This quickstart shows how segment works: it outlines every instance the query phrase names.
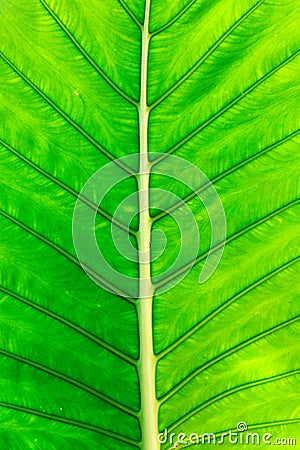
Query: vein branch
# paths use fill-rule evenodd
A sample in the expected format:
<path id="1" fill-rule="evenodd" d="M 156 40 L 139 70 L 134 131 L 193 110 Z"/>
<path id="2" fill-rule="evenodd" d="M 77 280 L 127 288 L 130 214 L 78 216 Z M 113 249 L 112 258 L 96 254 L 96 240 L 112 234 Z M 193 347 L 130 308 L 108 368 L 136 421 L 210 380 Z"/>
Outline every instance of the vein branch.
<path id="1" fill-rule="evenodd" d="M 178 21 L 196 2 L 198 0 L 192 0 L 177 14 L 170 20 L 164 25 L 160 28 L 151 32 L 151 35 L 152 37 L 157 35 L 161 33 Z"/>
<path id="2" fill-rule="evenodd" d="M 186 203 L 192 200 L 197 196 L 204 192 L 209 186 L 210 188 L 211 183 L 215 184 L 238 170 L 251 163 L 260 157 L 271 151 L 295 137 L 299 134 L 300 130 L 298 129 L 274 143 L 268 146 L 254 154 L 235 164 L 223 172 L 215 176 L 211 179 L 209 183 L 204 184 L 194 191 L 182 198 L 185 203 Z M 163 219 L 168 215 L 183 205 L 181 200 L 173 204 L 174 205 L 158 214 L 153 217 L 153 223 Z"/>
<path id="3" fill-rule="evenodd" d="M 151 111 L 155 108 L 160 104 L 176 90 L 199 68 L 218 47 L 224 42 L 226 38 L 230 36 L 236 28 L 246 20 L 265 0 L 260 0 L 249 10 L 236 22 L 229 28 L 227 32 L 222 35 L 217 41 L 187 73 L 182 77 L 170 88 L 160 97 L 156 100 L 150 105 Z M 192 6 L 193 2 L 189 5 Z"/>
<path id="4" fill-rule="evenodd" d="M 137 105 L 137 101 L 121 89 L 99 66 L 94 60 L 86 51 L 71 32 L 68 29 L 63 22 L 53 10 L 48 5 L 45 0 L 40 0 L 41 4 L 43 5 L 46 10 L 52 17 L 58 25 L 75 46 L 77 49 L 83 56 L 86 60 L 96 71 L 106 82 L 110 87 L 124 99 L 128 101 L 131 104 L 136 107 Z"/>
<path id="5" fill-rule="evenodd" d="M 229 237 L 226 240 L 225 244 L 227 245 L 240 237 L 250 231 L 256 228 L 276 216 L 282 213 L 292 207 L 300 203 L 300 199 L 296 199 L 265 216 L 255 221 L 251 224 L 234 233 Z M 196 260 L 186 264 L 180 269 L 179 269 L 169 276 L 162 280 L 158 282 L 154 285 L 155 289 L 159 289 L 175 279 L 183 273 L 185 273 L 205 259 L 208 255 L 208 253 L 213 253 L 223 246 L 223 241 L 208 251 L 199 256 Z"/>
<path id="6" fill-rule="evenodd" d="M 94 432 L 105 436 L 134 446 L 137 448 L 139 448 L 137 441 L 101 427 L 73 419 L 48 413 L 43 411 L 37 410 L 20 405 L 15 404 L 6 402 L 0 402 L 0 407 L 31 415 L 58 422 L 77 427 L 86 430 Z"/>
<path id="7" fill-rule="evenodd" d="M 20 153 L 14 148 L 8 144 L 0 138 L 0 142 L 5 148 L 30 167 L 39 173 L 70 194 L 76 199 L 78 198 L 79 192 L 74 189 L 33 162 L 25 156 Z M 95 211 L 104 218 L 120 229 L 134 237 L 136 237 L 136 231 L 130 227 L 128 227 L 122 222 L 108 212 L 103 209 L 95 204 L 87 198 L 81 195 L 80 196 L 80 200 L 85 204 Z"/>
<path id="8" fill-rule="evenodd" d="M 29 299 L 5 287 L 0 285 L 0 291 L 9 296 L 13 298 L 33 309 L 45 315 L 67 327 L 72 330 L 81 335 L 90 341 L 103 348 L 118 358 L 136 367 L 136 360 L 130 356 L 87 330 L 76 324 L 70 320 L 48 309 L 41 305 L 36 303 Z"/>
<path id="9" fill-rule="evenodd" d="M 203 410 L 219 401 L 227 398 L 230 396 L 243 391 L 260 386 L 278 381 L 295 376 L 300 375 L 300 369 L 293 370 L 283 373 L 277 375 L 246 383 L 227 390 L 223 392 L 204 402 L 185 414 L 170 426 L 168 428 L 169 432 L 170 431 L 181 425 Z"/>
<path id="10" fill-rule="evenodd" d="M 38 362 L 29 359 L 6 350 L 0 348 L 0 353 L 4 356 L 36 369 L 48 374 L 58 379 L 76 387 L 84 391 L 98 399 L 123 412 L 135 418 L 136 418 L 138 413 L 131 408 L 108 396 L 94 388 L 80 381 L 75 379 L 68 375 L 57 371 Z"/>
<path id="11" fill-rule="evenodd" d="M 285 66 L 294 59 L 300 54 L 300 49 L 286 59 L 251 85 L 245 90 L 215 113 L 209 118 L 193 130 L 171 147 L 159 157 L 154 161 L 153 165 L 158 163 L 165 159 L 169 154 L 174 154 L 179 148 L 183 146 L 198 134 L 210 125 L 244 98 L 263 83 L 274 74 Z"/>
<path id="12" fill-rule="evenodd" d="M 143 25 L 137 17 L 128 6 L 124 0 L 118 0 L 119 3 L 122 7 L 127 13 L 128 15 L 137 26 L 138 26 L 141 30 Z"/>
<path id="13" fill-rule="evenodd" d="M 102 145 L 93 137 L 77 123 L 66 113 L 49 97 L 38 87 L 0 51 L 0 55 L 5 62 L 10 66 L 12 70 L 20 76 L 26 84 L 27 84 L 40 96 L 62 117 L 77 131 L 90 143 L 106 157 L 111 161 L 112 161 L 127 173 L 132 176 L 136 176 L 136 172 L 124 164 L 121 160 L 117 159 L 113 154 Z"/>
<path id="14" fill-rule="evenodd" d="M 300 261 L 300 256 L 287 262 L 281 266 L 275 269 L 250 285 L 244 288 L 232 297 L 209 314 L 199 322 L 193 327 L 185 333 L 172 344 L 157 355 L 158 359 L 160 360 L 167 356 L 176 349 L 187 340 L 192 337 L 195 333 L 205 326 L 217 316 L 242 297 L 249 293 L 290 267 L 296 264 Z"/>
<path id="15" fill-rule="evenodd" d="M 257 334 L 254 336 L 231 348 L 219 355 L 215 357 L 206 363 L 196 369 L 187 376 L 180 382 L 166 393 L 160 397 L 159 401 L 161 405 L 168 401 L 172 397 L 186 386 L 193 380 L 201 373 L 228 357 L 247 347 L 251 346 L 252 344 L 269 336 L 270 335 L 290 326 L 298 322 L 300 318 L 300 315 L 292 318 L 269 329 Z"/>
<path id="16" fill-rule="evenodd" d="M 14 217 L 8 213 L 0 209 L 0 214 L 11 222 L 15 225 L 21 228 L 29 234 L 33 236 L 63 256 L 72 263 L 80 269 L 83 269 L 78 259 L 66 250 L 37 231 L 29 227 L 24 223 Z M 91 268 L 85 265 L 84 267 L 86 272 L 93 278 L 102 285 L 110 291 L 114 293 L 127 302 L 131 304 L 136 305 L 136 300 L 132 299 L 125 293 L 115 286 L 110 283 L 102 277 Z"/>

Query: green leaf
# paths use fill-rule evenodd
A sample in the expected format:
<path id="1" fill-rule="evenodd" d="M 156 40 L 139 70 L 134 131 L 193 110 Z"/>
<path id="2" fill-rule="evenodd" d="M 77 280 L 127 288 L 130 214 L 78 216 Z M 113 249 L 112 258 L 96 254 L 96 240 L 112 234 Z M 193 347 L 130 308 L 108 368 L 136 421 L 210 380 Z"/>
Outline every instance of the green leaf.
<path id="1" fill-rule="evenodd" d="M 75 449 L 148 450 L 191 447 L 197 442 L 181 443 L 180 433 L 200 439 L 203 433 L 213 433 L 221 440 L 222 434 L 239 429 L 240 448 L 247 448 L 245 427 L 261 439 L 261 448 L 269 448 L 262 435 L 269 433 L 271 440 L 293 438 L 300 442 L 299 375 L 299 68 L 299 2 L 295 0 L 59 0 L 0 0 L 0 62 L 1 104 L 0 138 L 2 183 L 0 205 L 1 239 L 0 305 L 1 311 L 1 356 L 0 447 L 4 449 Z M 104 258 L 99 262 L 90 241 L 94 238 Z M 109 263 L 116 273 L 111 274 L 103 262 Z M 224 254 L 225 217 L 227 226 Z M 226 435 L 225 449 L 231 445 Z M 198 281 L 206 273 L 205 282 Z"/>

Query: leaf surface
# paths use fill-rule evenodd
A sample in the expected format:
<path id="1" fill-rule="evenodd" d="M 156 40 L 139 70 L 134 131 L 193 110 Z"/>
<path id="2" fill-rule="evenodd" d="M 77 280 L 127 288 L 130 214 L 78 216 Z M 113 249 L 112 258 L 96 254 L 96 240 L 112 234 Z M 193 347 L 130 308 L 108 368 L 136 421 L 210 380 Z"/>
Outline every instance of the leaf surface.
<path id="1" fill-rule="evenodd" d="M 215 433 L 218 437 L 245 421 L 249 431 L 300 440 L 299 379 L 299 74 L 299 2 L 295 0 L 89 0 L 27 0 L 0 0 L 0 89 L 1 103 L 0 140 L 2 181 L 0 207 L 1 239 L 0 307 L 1 311 L 1 418 L 0 447 L 10 449 L 91 449 L 149 450 L 173 448 L 179 433 Z M 73 212 L 80 192 L 92 175 L 112 161 L 124 180 L 115 184 L 98 206 L 96 191 L 82 201 L 96 215 L 95 236 L 105 258 L 122 276 L 140 278 L 137 295 L 130 295 L 130 285 L 109 277 L 99 268 L 83 267 L 77 256 L 72 237 Z M 184 171 L 168 155 L 179 157 L 202 171 L 211 181 L 222 202 L 228 227 L 223 259 L 209 280 L 199 285 L 199 276 L 211 246 L 212 232 L 208 207 L 198 199 L 208 192 L 208 184 L 188 170 Z M 119 252 L 112 231 L 123 243 L 130 235 L 131 252 L 150 250 L 150 230 L 155 230 L 151 240 L 152 264 Z M 191 231 L 185 207 L 189 208 L 200 233 L 200 244 Z M 172 441 L 158 444 L 158 432 L 176 433 Z M 177 260 L 183 230 L 188 236 L 181 259 Z M 152 172 L 149 178 L 142 172 L 144 157 Z M 173 197 L 155 193 L 155 188 L 173 193 Z M 146 210 L 141 206 L 146 185 Z M 196 256 L 193 261 L 190 250 L 196 247 Z M 123 156 L 134 155 L 131 164 Z M 208 205 L 214 212 L 215 202 Z"/>

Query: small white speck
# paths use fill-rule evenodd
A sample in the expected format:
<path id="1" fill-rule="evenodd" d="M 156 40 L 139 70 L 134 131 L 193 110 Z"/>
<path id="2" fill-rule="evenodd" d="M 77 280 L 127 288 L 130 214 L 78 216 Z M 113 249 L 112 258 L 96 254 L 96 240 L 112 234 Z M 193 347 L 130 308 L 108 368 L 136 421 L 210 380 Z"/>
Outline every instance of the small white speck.
<path id="1" fill-rule="evenodd" d="M 60 410 L 62 411 L 63 409 L 61 406 Z"/>
<path id="2" fill-rule="evenodd" d="M 81 95 L 76 91 L 74 91 L 74 94 L 78 96 Z"/>

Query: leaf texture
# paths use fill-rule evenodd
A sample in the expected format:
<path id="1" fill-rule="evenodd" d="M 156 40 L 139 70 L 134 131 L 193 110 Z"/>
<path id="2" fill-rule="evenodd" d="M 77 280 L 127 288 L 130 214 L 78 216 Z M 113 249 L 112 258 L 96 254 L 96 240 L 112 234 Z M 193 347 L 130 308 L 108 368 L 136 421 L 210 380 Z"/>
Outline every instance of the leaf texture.
<path id="1" fill-rule="evenodd" d="M 299 2 L 295 0 L 131 0 L 27 0 L 0 0 L 0 111 L 1 191 L 0 208 L 1 236 L 0 309 L 1 420 L 0 447 L 7 449 L 73 449 L 150 450 L 174 448 L 179 433 L 215 433 L 218 437 L 245 421 L 250 432 L 271 433 L 275 437 L 300 439 L 299 378 L 299 68 Z M 155 170 L 146 189 L 163 189 L 177 196 L 175 200 L 161 194 L 157 202 L 150 196 L 149 211 L 153 233 L 151 274 L 156 281 L 148 300 L 128 295 L 128 286 L 116 283 L 90 267 L 83 271 L 72 241 L 72 218 L 79 192 L 92 175 L 111 161 L 128 178 L 115 186 L 98 205 L 94 197 L 82 200 L 96 213 L 95 234 L 106 260 L 122 275 L 140 277 L 143 269 L 141 261 L 130 260 L 116 249 L 111 230 L 117 230 L 122 241 L 129 235 L 134 249 L 143 247 L 143 212 L 140 205 L 141 177 L 139 166 L 144 152 Z M 179 166 L 170 164 L 168 176 L 159 175 L 169 155 L 179 156 L 204 172 L 212 182 L 222 202 L 227 222 L 227 238 L 223 257 L 211 279 L 199 285 L 199 275 L 210 249 L 212 236 L 210 218 L 198 196 L 208 191 L 205 182 L 192 191 L 188 173 L 183 175 L 188 183 L 179 182 Z M 182 230 L 173 216 L 183 212 L 183 203 L 191 210 L 200 231 L 200 245 L 194 262 L 188 256 L 173 270 L 179 249 Z M 174 435 L 173 442 L 158 443 L 157 434 L 166 430 Z M 127 165 L 122 156 L 138 154 L 137 166 Z M 159 253 L 163 233 L 168 241 L 164 252 Z M 199 245 L 191 237 L 186 250 Z M 180 274 L 187 275 L 177 285 Z M 118 205 L 123 205 L 116 217 Z"/>

